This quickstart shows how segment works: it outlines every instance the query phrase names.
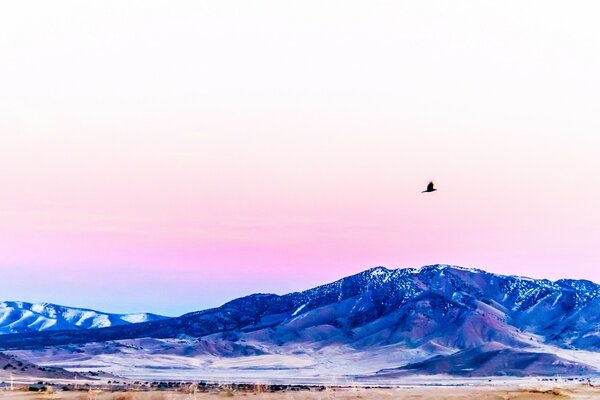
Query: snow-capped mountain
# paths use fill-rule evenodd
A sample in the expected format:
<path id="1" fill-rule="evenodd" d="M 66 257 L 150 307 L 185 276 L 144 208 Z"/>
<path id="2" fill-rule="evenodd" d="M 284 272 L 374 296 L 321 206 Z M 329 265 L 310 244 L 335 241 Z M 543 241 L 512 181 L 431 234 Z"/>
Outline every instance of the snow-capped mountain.
<path id="1" fill-rule="evenodd" d="M 68 307 L 47 303 L 31 303 L 15 301 L 0 302 L 0 334 L 27 333 L 54 330 L 62 330 L 102 328 L 144 322 L 160 320 L 166 318 L 161 316 L 147 313 L 127 314 L 110 314 L 87 309 Z"/>
<path id="2" fill-rule="evenodd" d="M 418 269 L 389 269 L 377 267 L 323 286 L 287 295 L 257 294 L 237 299 L 217 308 L 191 313 L 175 318 L 97 329 L 0 335 L 0 349 L 17 350 L 20 357 L 40 356 L 39 352 L 26 350 L 52 346 L 71 352 L 74 345 L 98 358 L 102 350 L 92 343 L 119 343 L 119 349 L 111 348 L 112 356 L 122 351 L 131 360 L 138 356 L 144 360 L 166 353 L 182 357 L 179 362 L 186 363 L 204 356 L 238 358 L 277 356 L 312 365 L 326 365 L 329 373 L 346 364 L 351 372 L 390 377 L 408 374 L 446 373 L 455 375 L 589 373 L 600 367 L 600 285 L 584 280 L 567 280 L 551 281 L 493 274 L 481 270 L 434 264 Z M 456 370 L 456 361 L 462 362 L 463 370 Z"/>

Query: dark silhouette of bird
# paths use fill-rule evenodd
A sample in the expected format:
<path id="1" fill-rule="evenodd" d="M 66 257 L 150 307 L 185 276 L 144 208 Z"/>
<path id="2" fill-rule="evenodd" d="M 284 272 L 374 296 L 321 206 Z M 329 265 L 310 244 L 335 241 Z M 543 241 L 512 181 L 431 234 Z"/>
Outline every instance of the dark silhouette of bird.
<path id="1" fill-rule="evenodd" d="M 427 193 L 432 192 L 438 190 L 434 188 L 434 184 L 431 180 L 427 186 L 427 188 L 424 192 L 423 190 L 422 193 Z"/>

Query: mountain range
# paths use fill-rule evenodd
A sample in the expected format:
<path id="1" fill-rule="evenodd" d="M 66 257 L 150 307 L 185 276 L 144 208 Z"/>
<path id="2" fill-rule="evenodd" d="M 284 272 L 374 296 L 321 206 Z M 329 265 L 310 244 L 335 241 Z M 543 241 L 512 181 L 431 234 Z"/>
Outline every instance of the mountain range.
<path id="1" fill-rule="evenodd" d="M 444 374 L 460 376 L 529 375 L 572 375 L 595 374 L 600 364 L 600 286 L 587 280 L 538 280 L 522 277 L 498 275 L 479 270 L 445 265 L 433 265 L 416 269 L 410 268 L 391 270 L 379 267 L 309 290 L 284 295 L 256 294 L 233 300 L 220 307 L 169 318 L 149 314 L 122 316 L 48 305 L 11 304 L 9 308 L 38 314 L 50 319 L 19 318 L 20 324 L 8 324 L 0 319 L 2 329 L 0 339 L 0 350 L 30 361 L 58 367 L 100 365 L 108 372 L 126 374 L 135 365 L 137 376 L 167 369 L 170 374 L 229 374 L 285 376 L 286 371 L 307 378 L 325 373 L 338 376 L 374 379 L 395 379 L 409 375 Z M 40 307 L 60 311 L 42 313 Z"/>
<path id="2" fill-rule="evenodd" d="M 57 330 L 85 329 L 100 328 L 160 320 L 166 317 L 148 313 L 126 314 L 110 314 L 87 309 L 68 307 L 47 303 L 31 303 L 15 301 L 0 302 L 0 334 L 23 333 Z"/>

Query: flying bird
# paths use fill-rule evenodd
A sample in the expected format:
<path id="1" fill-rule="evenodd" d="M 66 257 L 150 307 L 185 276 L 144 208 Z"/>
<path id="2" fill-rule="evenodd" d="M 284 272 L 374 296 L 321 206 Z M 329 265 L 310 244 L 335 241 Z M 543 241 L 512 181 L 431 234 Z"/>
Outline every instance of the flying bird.
<path id="1" fill-rule="evenodd" d="M 427 193 L 432 192 L 438 190 L 434 188 L 434 184 L 431 180 L 427 186 L 427 188 L 424 192 L 423 190 L 422 193 Z"/>

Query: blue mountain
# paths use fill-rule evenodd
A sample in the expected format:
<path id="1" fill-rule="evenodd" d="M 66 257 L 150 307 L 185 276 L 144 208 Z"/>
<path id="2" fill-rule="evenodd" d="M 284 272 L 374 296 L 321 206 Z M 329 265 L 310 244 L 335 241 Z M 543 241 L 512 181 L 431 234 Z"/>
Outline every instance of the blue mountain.
<path id="1" fill-rule="evenodd" d="M 206 338 L 219 342 L 219 356 L 269 353 L 270 349 L 285 346 L 306 349 L 318 349 L 342 345 L 350 351 L 366 352 L 387 346 L 399 346 L 408 350 L 418 350 L 431 357 L 456 357 L 476 363 L 486 360 L 490 373 L 504 365 L 499 360 L 518 358 L 531 367 L 528 371 L 547 371 L 552 375 L 561 364 L 562 371 L 581 373 L 593 371 L 592 366 L 564 361 L 559 355 L 540 352 L 540 347 L 571 350 L 600 351 L 600 285 L 584 280 L 539 280 L 522 277 L 498 275 L 475 269 L 468 269 L 446 265 L 434 265 L 416 268 L 390 270 L 380 266 L 313 289 L 284 295 L 256 294 L 236 299 L 217 308 L 190 313 L 179 317 L 96 329 L 66 330 L 0 335 L 0 349 L 10 350 L 147 338 L 191 338 L 200 340 Z M 420 366 L 427 371 L 454 373 L 452 369 L 443 370 L 443 366 L 453 364 L 434 359 L 424 364 L 410 363 L 421 374 Z M 415 370 L 408 367 L 392 373 L 404 373 Z M 466 370 L 483 371 L 471 366 Z"/>

